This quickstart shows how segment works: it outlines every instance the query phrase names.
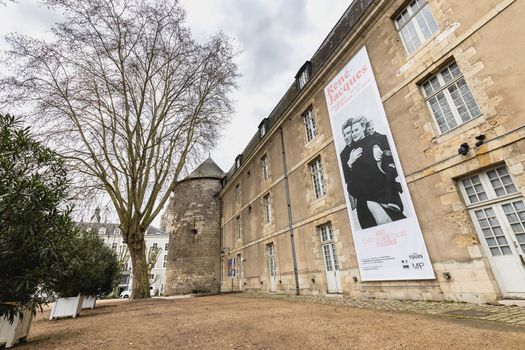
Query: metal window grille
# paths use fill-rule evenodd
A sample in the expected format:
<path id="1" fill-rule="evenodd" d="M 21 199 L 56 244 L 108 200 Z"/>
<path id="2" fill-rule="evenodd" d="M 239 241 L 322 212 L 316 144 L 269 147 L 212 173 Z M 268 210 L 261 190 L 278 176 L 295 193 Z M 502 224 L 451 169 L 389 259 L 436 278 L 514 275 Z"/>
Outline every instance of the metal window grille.
<path id="1" fill-rule="evenodd" d="M 307 110 L 303 115 L 303 119 L 305 127 L 306 136 L 307 142 L 310 142 L 317 134 L 316 126 L 314 117 L 312 109 Z"/>
<path id="2" fill-rule="evenodd" d="M 403 43 L 408 53 L 411 54 L 425 42 L 434 33 L 438 31 L 438 27 L 429 7 L 426 0 L 414 0 L 406 7 L 400 13 L 395 20 L 396 27 L 400 34 Z"/>
<path id="3" fill-rule="evenodd" d="M 453 62 L 445 68 L 435 75 L 431 77 L 422 84 L 422 90 L 429 108 L 441 132 L 444 133 L 482 114 L 456 62 Z"/>
<path id="4" fill-rule="evenodd" d="M 321 160 L 322 159 L 318 158 L 310 164 L 310 170 L 312 178 L 313 185 L 314 191 L 314 195 L 316 199 L 321 197 L 326 194 L 326 187 L 323 172 Z"/>

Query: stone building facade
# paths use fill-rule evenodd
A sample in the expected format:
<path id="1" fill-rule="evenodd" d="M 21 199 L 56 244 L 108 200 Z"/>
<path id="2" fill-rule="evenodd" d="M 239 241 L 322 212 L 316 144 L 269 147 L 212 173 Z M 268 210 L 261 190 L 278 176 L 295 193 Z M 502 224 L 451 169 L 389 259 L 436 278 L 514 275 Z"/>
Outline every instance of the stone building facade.
<path id="1" fill-rule="evenodd" d="M 97 234 L 102 241 L 115 252 L 120 263 L 122 264 L 120 273 L 119 282 L 115 290 L 118 297 L 123 291 L 132 291 L 133 277 L 133 268 L 128 248 L 124 240 L 118 223 L 80 222 L 79 225 L 87 230 Z M 164 229 L 160 229 L 150 225 L 145 233 L 144 238 L 146 249 L 146 254 L 150 254 L 151 250 L 156 250 L 159 254 L 151 256 L 156 258 L 149 273 L 150 294 L 153 296 L 164 294 L 166 278 L 166 269 L 169 238 Z"/>
<path id="2" fill-rule="evenodd" d="M 262 121 L 258 131 L 222 182 L 221 197 L 222 290 L 311 294 L 342 293 L 348 296 L 448 300 L 482 303 L 500 299 L 525 297 L 525 139 L 525 101 L 522 97 L 525 74 L 525 46 L 520 39 L 525 29 L 525 2 L 514 0 L 486 0 L 469 2 L 453 0 L 355 0 L 350 6 L 311 59 L 301 67 L 295 81 L 269 116 Z M 323 88 L 363 46 L 366 46 L 381 98 L 436 277 L 428 280 L 394 281 L 362 281 L 357 262 L 325 97 Z M 323 194 L 317 195 L 311 165 L 318 160 L 322 175 Z M 335 267 L 337 271 L 337 286 L 329 290 L 329 278 Z"/>
<path id="3" fill-rule="evenodd" d="M 166 295 L 200 293 L 214 293 L 220 291 L 220 211 L 221 207 L 218 195 L 221 189 L 221 181 L 224 175 L 221 169 L 209 158 L 187 177 L 176 186 L 172 199 L 167 207 L 164 223 L 173 243 L 169 245 L 165 291 Z"/>

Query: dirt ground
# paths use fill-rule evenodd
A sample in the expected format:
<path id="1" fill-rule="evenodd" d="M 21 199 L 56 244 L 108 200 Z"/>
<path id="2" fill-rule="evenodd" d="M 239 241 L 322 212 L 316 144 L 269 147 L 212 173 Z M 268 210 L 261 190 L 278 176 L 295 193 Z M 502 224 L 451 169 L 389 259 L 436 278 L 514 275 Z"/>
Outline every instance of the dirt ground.
<path id="1" fill-rule="evenodd" d="M 392 312 L 367 310 L 306 303 L 294 303 L 280 300 L 245 298 L 233 295 L 225 295 L 172 300 L 158 299 L 143 301 L 106 301 L 98 303 L 96 310 L 84 310 L 79 318 L 48 321 L 49 310 L 37 315 L 32 327 L 28 344 L 15 346 L 19 350 L 34 349 L 205 349 L 499 349 L 525 349 L 525 327 L 514 326 L 482 321 L 474 321 Z"/>

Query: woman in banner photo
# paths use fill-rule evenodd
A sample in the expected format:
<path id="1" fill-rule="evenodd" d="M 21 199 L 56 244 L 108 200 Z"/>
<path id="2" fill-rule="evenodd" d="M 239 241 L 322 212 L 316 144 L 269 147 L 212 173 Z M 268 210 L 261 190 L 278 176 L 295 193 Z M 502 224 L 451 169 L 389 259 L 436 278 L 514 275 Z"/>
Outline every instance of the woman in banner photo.
<path id="1" fill-rule="evenodd" d="M 342 132 L 346 145 L 340 155 L 346 186 L 353 208 L 357 213 L 357 218 L 362 229 L 373 227 L 386 223 L 407 218 L 403 213 L 403 205 L 400 195 L 402 191 L 400 183 L 396 181 L 397 172 L 386 135 L 380 134 L 374 130 L 373 122 L 362 116 L 348 118 L 342 125 Z"/>

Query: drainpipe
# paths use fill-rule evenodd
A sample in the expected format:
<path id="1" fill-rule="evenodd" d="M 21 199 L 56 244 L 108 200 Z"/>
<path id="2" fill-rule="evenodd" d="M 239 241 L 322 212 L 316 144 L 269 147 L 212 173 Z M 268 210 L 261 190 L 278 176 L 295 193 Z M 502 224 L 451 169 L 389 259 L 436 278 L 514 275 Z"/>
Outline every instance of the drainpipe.
<path id="1" fill-rule="evenodd" d="M 279 127 L 282 149 L 282 154 L 284 177 L 286 198 L 287 202 L 288 216 L 288 220 L 290 236 L 292 253 L 292 257 L 294 273 L 296 290 L 296 295 L 300 295 L 299 283 L 298 270 L 297 265 L 296 252 L 294 238 L 294 231 L 292 217 L 292 213 L 290 197 L 289 188 L 287 167 L 286 158 L 285 146 L 284 141 L 284 137 L 282 127 Z"/>

